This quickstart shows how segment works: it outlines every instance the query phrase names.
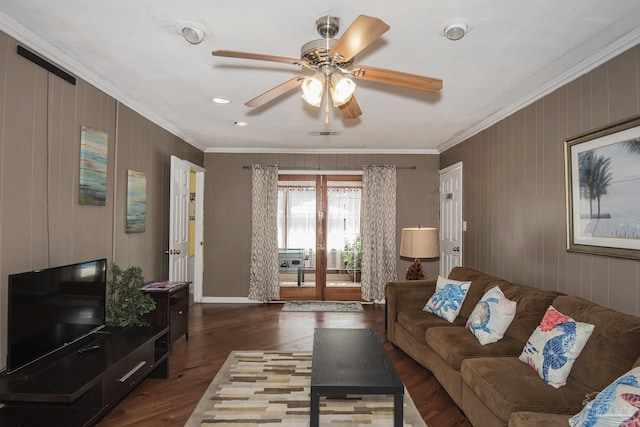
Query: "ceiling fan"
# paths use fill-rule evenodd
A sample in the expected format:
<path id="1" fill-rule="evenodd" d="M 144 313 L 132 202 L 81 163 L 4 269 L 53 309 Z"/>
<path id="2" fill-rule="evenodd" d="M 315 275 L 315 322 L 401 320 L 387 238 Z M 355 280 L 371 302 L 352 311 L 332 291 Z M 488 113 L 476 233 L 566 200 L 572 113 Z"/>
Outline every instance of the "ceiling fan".
<path id="1" fill-rule="evenodd" d="M 333 105 L 339 108 L 344 119 L 355 119 L 363 114 L 354 96 L 356 85 L 352 78 L 407 88 L 431 93 L 438 92 L 442 87 L 442 80 L 413 74 L 361 65 L 353 65 L 355 55 L 365 49 L 391 28 L 379 18 L 360 15 L 338 40 L 333 38 L 338 33 L 340 21 L 337 17 L 326 16 L 316 20 L 316 28 L 322 39 L 314 40 L 303 45 L 300 59 L 246 52 L 225 50 L 216 50 L 211 53 L 215 56 L 259 60 L 291 64 L 314 71 L 312 76 L 303 75 L 297 76 L 261 94 L 245 103 L 249 107 L 259 107 L 298 87 L 302 88 L 302 98 L 309 104 L 319 107 L 326 92 L 327 96 L 327 110 L 330 93 Z"/>

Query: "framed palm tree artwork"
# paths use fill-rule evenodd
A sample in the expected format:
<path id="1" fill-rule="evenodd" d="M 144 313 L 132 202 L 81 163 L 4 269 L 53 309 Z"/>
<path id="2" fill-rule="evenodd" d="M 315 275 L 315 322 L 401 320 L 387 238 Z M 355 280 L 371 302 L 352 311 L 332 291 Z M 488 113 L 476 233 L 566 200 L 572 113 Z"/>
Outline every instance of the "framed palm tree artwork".
<path id="1" fill-rule="evenodd" d="M 640 115 L 632 118 L 565 140 L 566 183 L 567 191 L 567 250 L 577 252 L 633 259 L 640 259 Z"/>

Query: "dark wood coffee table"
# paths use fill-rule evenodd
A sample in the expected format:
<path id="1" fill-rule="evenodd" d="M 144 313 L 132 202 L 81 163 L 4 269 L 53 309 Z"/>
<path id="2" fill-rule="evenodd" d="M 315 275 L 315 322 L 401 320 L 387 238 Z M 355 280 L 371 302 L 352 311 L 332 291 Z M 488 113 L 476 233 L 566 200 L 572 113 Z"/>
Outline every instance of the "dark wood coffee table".
<path id="1" fill-rule="evenodd" d="M 310 427 L 319 427 L 319 396 L 354 394 L 385 394 L 394 395 L 394 426 L 399 427 L 403 426 L 403 402 L 404 386 L 387 355 L 376 334 L 372 329 L 333 329 L 315 328 L 312 361 Z"/>

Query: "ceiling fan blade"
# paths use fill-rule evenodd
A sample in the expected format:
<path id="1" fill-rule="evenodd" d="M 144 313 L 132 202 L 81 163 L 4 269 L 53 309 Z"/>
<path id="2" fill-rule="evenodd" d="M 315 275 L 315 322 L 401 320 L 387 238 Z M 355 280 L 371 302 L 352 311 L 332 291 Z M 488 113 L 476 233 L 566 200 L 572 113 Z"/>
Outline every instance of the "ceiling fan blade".
<path id="1" fill-rule="evenodd" d="M 301 85 L 302 81 L 304 80 L 305 76 L 297 76 L 269 90 L 246 102 L 244 106 L 251 107 L 258 107 L 263 105 L 267 103 L 289 91 Z"/>
<path id="2" fill-rule="evenodd" d="M 442 88 L 442 80 L 413 74 L 390 70 L 366 66 L 359 65 L 354 67 L 351 73 L 355 78 L 386 84 L 398 86 L 430 93 L 439 92 Z"/>
<path id="3" fill-rule="evenodd" d="M 284 57 L 271 55 L 252 53 L 238 51 L 224 50 L 211 51 L 213 56 L 230 57 L 234 58 L 247 59 L 267 61 L 274 62 L 285 63 L 295 65 L 305 65 L 307 64 L 306 60 Z"/>
<path id="4" fill-rule="evenodd" d="M 334 59 L 337 55 L 342 59 L 338 62 L 344 62 L 348 61 L 365 48 L 376 40 L 390 28 L 387 24 L 378 18 L 368 16 L 364 15 L 360 15 L 351 25 L 329 51 L 329 56 Z"/>
<path id="5" fill-rule="evenodd" d="M 345 104 L 338 106 L 342 114 L 344 119 L 354 119 L 359 117 L 363 114 L 353 94 L 350 99 Z"/>

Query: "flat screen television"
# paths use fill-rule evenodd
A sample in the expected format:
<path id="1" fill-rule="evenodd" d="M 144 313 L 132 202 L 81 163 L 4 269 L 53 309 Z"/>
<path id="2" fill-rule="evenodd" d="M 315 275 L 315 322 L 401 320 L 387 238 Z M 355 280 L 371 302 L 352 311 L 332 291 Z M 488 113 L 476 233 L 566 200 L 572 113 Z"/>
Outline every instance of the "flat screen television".
<path id="1" fill-rule="evenodd" d="M 13 372 L 92 333 L 105 326 L 106 318 L 106 276 L 107 262 L 105 258 L 97 260 L 9 275 L 8 286 L 7 373 Z"/>

